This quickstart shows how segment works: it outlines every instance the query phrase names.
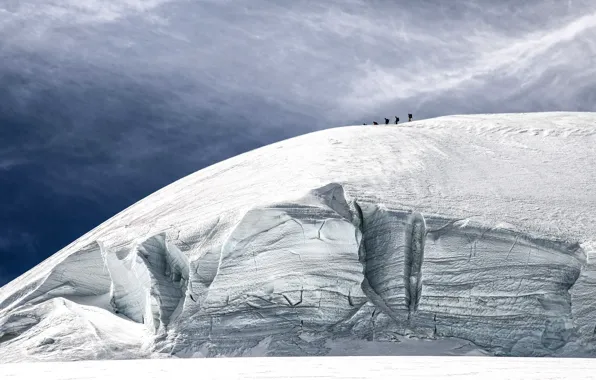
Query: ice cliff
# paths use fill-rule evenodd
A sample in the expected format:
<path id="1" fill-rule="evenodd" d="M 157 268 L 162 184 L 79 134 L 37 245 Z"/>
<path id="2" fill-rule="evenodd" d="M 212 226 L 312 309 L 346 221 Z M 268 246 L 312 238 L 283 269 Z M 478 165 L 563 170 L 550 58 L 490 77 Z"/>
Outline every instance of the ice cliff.
<path id="1" fill-rule="evenodd" d="M 0 290 L 0 361 L 55 360 L 165 356 L 324 355 L 331 352 L 332 341 L 397 343 L 405 337 L 424 339 L 456 338 L 470 342 L 488 354 L 536 356 L 595 356 L 596 274 L 590 259 L 596 251 L 596 115 L 571 113 L 453 116 L 395 126 L 360 126 L 327 130 L 280 142 L 227 160 L 182 179 L 126 209 Z"/>

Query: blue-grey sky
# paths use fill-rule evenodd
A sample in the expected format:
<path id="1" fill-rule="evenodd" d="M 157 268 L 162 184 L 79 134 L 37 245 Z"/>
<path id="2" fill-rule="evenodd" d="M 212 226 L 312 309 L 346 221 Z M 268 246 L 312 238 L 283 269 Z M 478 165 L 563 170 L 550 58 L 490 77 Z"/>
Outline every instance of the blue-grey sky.
<path id="1" fill-rule="evenodd" d="M 551 111 L 596 111 L 596 3 L 592 0 L 401 0 L 341 0 L 333 1 L 283 0 L 6 0 L 0 3 L 0 285 L 17 276 L 117 212 L 172 181 L 218 161 L 274 141 L 320 129 L 399 116 L 403 120 L 410 111 L 417 118 L 463 113 Z"/>

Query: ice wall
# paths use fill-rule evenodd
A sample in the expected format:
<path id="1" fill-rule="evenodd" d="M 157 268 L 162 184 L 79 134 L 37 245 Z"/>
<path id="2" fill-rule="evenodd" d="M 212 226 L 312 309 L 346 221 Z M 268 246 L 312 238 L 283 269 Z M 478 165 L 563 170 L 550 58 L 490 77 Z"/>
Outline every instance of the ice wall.
<path id="1" fill-rule="evenodd" d="M 547 355 L 553 353 L 575 339 L 573 335 L 587 329 L 574 324 L 574 314 L 586 324 L 586 315 L 593 315 L 594 309 L 587 301 L 586 290 L 576 292 L 577 305 L 573 309 L 570 290 L 578 279 L 585 263 L 585 255 L 578 244 L 537 238 L 511 230 L 495 228 L 464 220 L 456 220 L 399 210 L 388 210 L 379 205 L 356 201 L 356 210 L 360 214 L 366 278 L 365 285 L 370 287 L 369 299 L 394 320 L 397 331 L 432 337 L 445 336 L 467 339 L 496 353 L 514 355 Z M 583 289 L 587 289 L 585 284 L 593 277 L 588 276 L 582 283 Z"/>
<path id="2" fill-rule="evenodd" d="M 186 253 L 179 250 L 180 237 L 160 233 L 138 241 L 130 247 L 93 243 L 69 256 L 50 271 L 3 300 L 0 331 L 0 351 L 20 346 L 20 340 L 33 339 L 31 334 L 57 319 L 85 319 L 96 307 L 119 316 L 110 323 L 131 323 L 148 331 L 153 340 L 151 350 L 181 356 L 241 356 L 257 351 L 264 355 L 323 355 L 329 352 L 328 341 L 340 338 L 379 340 L 398 334 L 429 338 L 452 337 L 467 340 L 492 353 L 503 355 L 566 355 L 573 353 L 593 354 L 595 305 L 592 294 L 595 273 L 581 244 L 531 235 L 511 228 L 497 227 L 472 218 L 452 219 L 444 216 L 424 215 L 415 210 L 391 209 L 379 203 L 348 198 L 342 185 L 334 183 L 312 190 L 300 199 L 252 207 L 235 223 L 218 218 L 194 238 Z M 139 336 L 126 342 L 131 347 L 142 347 Z M 93 302 L 94 297 L 104 297 L 106 302 Z M 64 308 L 73 303 L 87 308 Z"/>
<path id="3" fill-rule="evenodd" d="M 314 191 L 304 198 L 291 203 L 275 204 L 250 210 L 235 227 L 223 245 L 217 272 L 203 298 L 196 298 L 199 308 L 181 316 L 175 350 L 200 350 L 202 344 L 209 343 L 212 355 L 231 355 L 253 347 L 265 338 L 274 336 L 273 345 L 278 344 L 277 353 L 308 353 L 308 344 L 289 343 L 301 331 L 324 331 L 336 324 L 349 319 L 367 300 L 361 289 L 363 269 L 358 259 L 360 234 L 350 220 L 351 214 L 340 186 L 333 184 Z M 311 347 L 316 354 L 321 351 Z"/>
<path id="4" fill-rule="evenodd" d="M 269 350 L 304 355 L 313 346 L 294 338 L 309 331 L 328 337 L 348 332 L 356 336 L 374 337 L 390 332 L 426 337 L 454 337 L 466 339 L 499 355 L 552 355 L 577 338 L 579 330 L 574 321 L 570 289 L 577 282 L 586 256 L 577 244 L 538 238 L 510 230 L 488 226 L 467 219 L 461 220 L 422 214 L 409 210 L 390 210 L 379 204 L 346 200 L 342 186 L 330 184 L 297 201 L 251 209 L 236 226 L 221 249 L 221 258 L 212 281 L 196 304 L 200 305 L 182 318 L 175 350 L 200 350 L 207 346 L 211 356 L 240 354 L 270 336 Z M 325 352 L 319 347 L 311 352 L 320 354 Z"/>
<path id="5" fill-rule="evenodd" d="M 428 234 L 423 265 L 422 297 L 415 321 L 416 325 L 433 330 L 436 335 L 462 337 L 498 353 L 517 355 L 547 355 L 564 346 L 570 339 L 574 330 L 571 303 L 570 289 L 579 277 L 585 258 L 578 245 L 540 239 L 508 230 L 477 226 L 470 223 L 453 223 Z"/>

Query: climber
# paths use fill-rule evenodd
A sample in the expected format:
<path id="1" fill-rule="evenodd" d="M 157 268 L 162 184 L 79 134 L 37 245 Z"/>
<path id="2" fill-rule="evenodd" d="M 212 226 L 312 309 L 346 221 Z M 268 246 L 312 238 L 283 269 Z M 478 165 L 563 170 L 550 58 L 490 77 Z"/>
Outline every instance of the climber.
<path id="1" fill-rule="evenodd" d="M 389 124 L 389 119 L 387 118 L 385 118 L 385 123 L 386 125 Z"/>
<path id="2" fill-rule="evenodd" d="M 399 119 L 396 115 L 395 117 L 395 124 L 398 124 L 399 120 Z"/>
<path id="3" fill-rule="evenodd" d="M 377 125 L 379 124 L 375 121 L 373 121 L 373 125 Z"/>
<path id="4" fill-rule="evenodd" d="M 408 114 L 409 120 L 411 122 L 413 117 L 411 113 Z"/>

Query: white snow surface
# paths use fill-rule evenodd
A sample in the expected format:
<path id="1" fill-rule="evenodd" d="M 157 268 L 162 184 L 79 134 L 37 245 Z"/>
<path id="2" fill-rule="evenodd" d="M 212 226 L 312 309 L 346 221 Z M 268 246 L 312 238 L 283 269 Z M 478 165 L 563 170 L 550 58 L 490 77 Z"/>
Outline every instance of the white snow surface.
<path id="1" fill-rule="evenodd" d="M 431 354 L 554 356 L 595 356 L 596 274 L 591 258 L 596 252 L 596 113 L 538 113 L 453 116 L 388 126 L 353 126 L 326 130 L 290 139 L 243 154 L 192 174 L 164 188 L 119 213 L 0 290 L 0 362 L 168 357 L 356 355 L 400 355 L 416 352 L 416 346 L 432 344 Z"/>
<path id="2" fill-rule="evenodd" d="M 224 358 L 167 360 L 85 361 L 66 363 L 24 363 L 0 365 L 1 377 L 8 380 L 19 379 L 69 380 L 82 379 L 113 380 L 139 378 L 150 380 L 184 378 L 193 373 L 200 373 L 201 379 L 214 380 L 255 379 L 310 379 L 325 380 L 392 379 L 396 378 L 413 379 L 521 379 L 525 380 L 596 379 L 596 363 L 593 359 L 563 358 L 473 358 L 451 357 L 295 357 L 291 358 Z"/>

